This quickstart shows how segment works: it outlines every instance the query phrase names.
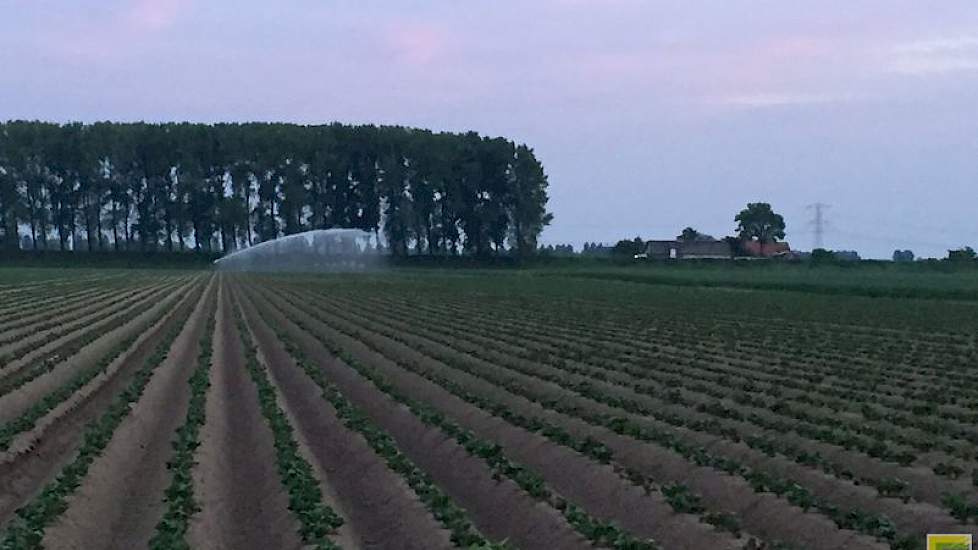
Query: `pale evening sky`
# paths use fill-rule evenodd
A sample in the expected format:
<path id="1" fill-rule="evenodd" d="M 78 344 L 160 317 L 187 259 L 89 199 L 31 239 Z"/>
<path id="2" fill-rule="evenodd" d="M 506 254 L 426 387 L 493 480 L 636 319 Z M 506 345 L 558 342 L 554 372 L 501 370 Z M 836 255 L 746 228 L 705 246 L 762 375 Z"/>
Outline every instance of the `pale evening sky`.
<path id="1" fill-rule="evenodd" d="M 554 224 L 544 233 L 544 242 L 614 241 L 623 237 L 668 238 L 688 224 L 718 237 L 733 232 L 733 214 L 748 201 L 766 200 L 787 218 L 789 240 L 795 248 L 811 248 L 810 202 L 830 202 L 826 246 L 858 249 L 864 256 L 888 257 L 894 248 L 911 248 L 920 255 L 944 256 L 947 247 L 978 244 L 978 8 L 976 0 L 827 0 L 814 2 L 724 0 L 678 1 L 600 0 L 385 1 L 361 0 L 259 2 L 252 0 L 0 0 L 0 119 L 245 121 L 256 120 L 398 124 L 506 136 L 533 146 L 549 171 Z"/>

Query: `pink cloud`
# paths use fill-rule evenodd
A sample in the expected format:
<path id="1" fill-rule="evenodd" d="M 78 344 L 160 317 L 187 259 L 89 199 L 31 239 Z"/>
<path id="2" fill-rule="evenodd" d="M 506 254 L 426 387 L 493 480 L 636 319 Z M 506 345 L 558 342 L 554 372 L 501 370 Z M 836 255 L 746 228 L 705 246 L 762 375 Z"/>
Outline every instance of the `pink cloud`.
<path id="1" fill-rule="evenodd" d="M 140 30 L 162 30 L 175 23 L 190 4 L 190 0 L 137 0 L 126 13 L 124 19 L 131 26 Z"/>
<path id="2" fill-rule="evenodd" d="M 422 66 L 430 64 L 444 54 L 450 41 L 447 32 L 432 26 L 416 24 L 403 24 L 392 28 L 386 34 L 388 46 L 393 50 L 395 57 L 406 65 L 415 66 Z"/>

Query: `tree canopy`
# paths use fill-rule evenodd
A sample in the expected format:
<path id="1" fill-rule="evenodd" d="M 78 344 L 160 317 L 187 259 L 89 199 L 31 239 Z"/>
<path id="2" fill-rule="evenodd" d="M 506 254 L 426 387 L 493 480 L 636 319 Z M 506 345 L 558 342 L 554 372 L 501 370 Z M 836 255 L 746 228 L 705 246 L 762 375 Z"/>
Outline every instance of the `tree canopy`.
<path id="1" fill-rule="evenodd" d="M 962 248 L 948 251 L 948 260 L 954 262 L 972 262 L 978 259 L 978 254 L 971 246 L 966 246 Z"/>
<path id="2" fill-rule="evenodd" d="M 218 124 L 166 123 L 125 123 L 67 124 L 15 121 L 0 124 L 0 243 L 3 247 L 72 250 L 195 250 L 223 252 L 305 230 L 348 227 L 384 234 L 392 254 L 498 254 L 508 250 L 528 255 L 537 249 L 537 237 L 553 216 L 546 211 L 548 178 L 531 148 L 502 138 L 487 138 L 474 133 L 452 134 L 398 127 L 331 125 L 309 126 L 274 123 Z"/>
<path id="3" fill-rule="evenodd" d="M 896 249 L 893 253 L 892 258 L 894 262 L 913 262 L 915 258 L 914 254 L 910 249 L 904 250 Z"/>
<path id="4" fill-rule="evenodd" d="M 764 243 L 774 242 L 785 237 L 785 223 L 783 217 L 772 210 L 771 205 L 767 203 L 758 202 L 756 203 L 748 203 L 746 208 L 742 210 L 735 216 L 734 221 L 738 223 L 737 230 L 739 238 L 749 240 L 754 240 Z"/>
<path id="5" fill-rule="evenodd" d="M 713 236 L 699 232 L 699 231 L 691 227 L 687 227 L 682 230 L 681 234 L 676 237 L 676 240 L 685 242 L 704 241 L 712 241 L 716 240 Z"/>
<path id="6" fill-rule="evenodd" d="M 631 240 L 625 239 L 618 241 L 611 250 L 611 254 L 615 256 L 627 257 L 631 257 L 638 254 L 644 253 L 646 249 L 646 243 L 639 237 L 637 236 Z"/>

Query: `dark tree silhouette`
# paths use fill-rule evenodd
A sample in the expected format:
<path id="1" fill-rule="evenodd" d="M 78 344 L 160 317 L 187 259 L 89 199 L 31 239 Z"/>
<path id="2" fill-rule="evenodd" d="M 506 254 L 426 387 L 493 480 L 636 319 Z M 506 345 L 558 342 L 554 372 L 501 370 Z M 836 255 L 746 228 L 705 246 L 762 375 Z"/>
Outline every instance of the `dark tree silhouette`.
<path id="1" fill-rule="evenodd" d="M 224 252 L 305 230 L 346 227 L 384 234 L 392 254 L 532 254 L 537 250 L 537 237 L 553 216 L 546 211 L 548 182 L 543 167 L 530 148 L 501 138 L 486 138 L 475 133 L 449 134 L 398 127 L 272 124 L 109 123 L 61 125 L 41 122 L 15 121 L 0 124 L 0 247 L 19 248 L 22 230 L 34 249 L 47 249 L 51 238 L 61 250 L 155 250 Z"/>
<path id="2" fill-rule="evenodd" d="M 746 208 L 739 212 L 734 219 L 738 224 L 737 228 L 738 236 L 744 240 L 756 240 L 762 248 L 764 244 L 775 242 L 785 237 L 785 223 L 783 217 L 773 211 L 770 204 L 759 202 L 755 203 L 748 203 Z"/>

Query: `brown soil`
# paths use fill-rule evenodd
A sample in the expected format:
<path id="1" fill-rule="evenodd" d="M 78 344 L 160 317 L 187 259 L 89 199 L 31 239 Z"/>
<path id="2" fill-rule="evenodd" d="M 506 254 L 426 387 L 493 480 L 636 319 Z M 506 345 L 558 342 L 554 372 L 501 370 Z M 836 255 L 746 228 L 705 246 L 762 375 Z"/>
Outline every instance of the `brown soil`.
<path id="1" fill-rule="evenodd" d="M 217 315 L 211 383 L 206 406 L 206 422 L 201 431 L 201 444 L 197 453 L 197 466 L 194 471 L 195 495 L 202 509 L 192 520 L 188 540 L 193 548 L 231 550 L 283 550 L 298 549 L 302 546 L 298 536 L 298 523 L 288 509 L 288 502 L 277 471 L 272 433 L 260 411 L 257 391 L 246 370 L 242 346 L 233 319 L 227 294 L 222 288 Z"/>
<path id="2" fill-rule="evenodd" d="M 24 326 L 35 323 L 50 315 L 52 311 L 59 311 L 66 305 L 72 308 L 81 306 L 94 300 L 113 294 L 118 294 L 123 288 L 115 288 L 107 289 L 95 287 L 69 293 L 62 296 L 49 297 L 42 299 L 33 299 L 17 306 L 17 308 L 5 308 L 0 311 L 0 317 L 3 321 L 0 325 L 0 336 L 5 338 L 12 326 Z"/>
<path id="3" fill-rule="evenodd" d="M 165 297 L 153 295 L 133 308 L 143 308 L 143 311 L 129 322 L 102 335 L 57 365 L 54 369 L 42 374 L 21 387 L 0 397 L 0 423 L 4 423 L 19 416 L 24 411 L 42 398 L 71 380 L 75 375 L 97 364 L 102 357 L 112 352 L 120 341 L 132 335 L 140 328 L 140 324 L 165 310 L 171 309 L 173 305 L 185 296 L 186 288 Z M 106 373 L 96 377 L 88 384 L 99 384 L 109 377 L 108 368 Z"/>
<path id="4" fill-rule="evenodd" d="M 98 416 L 109 405 L 116 394 L 128 384 L 132 374 L 152 353 L 170 326 L 182 322 L 182 317 L 194 305 L 186 298 L 181 304 L 173 309 L 167 316 L 148 331 L 118 360 L 121 364 L 115 375 L 108 379 L 86 398 L 69 411 L 63 410 L 56 416 L 49 415 L 35 429 L 22 436 L 34 442 L 21 452 L 0 453 L 0 525 L 6 524 L 13 512 L 28 501 L 73 458 L 73 454 L 80 443 L 83 427 Z"/>
<path id="5" fill-rule="evenodd" d="M 184 329 L 172 344 L 166 360 L 158 367 L 141 398 L 123 424 L 117 429 L 104 453 L 93 464 L 81 487 L 69 500 L 69 507 L 56 524 L 46 530 L 44 543 L 46 547 L 84 550 L 93 548 L 126 550 L 146 547 L 165 508 L 163 494 L 171 479 L 166 466 L 172 452 L 170 444 L 176 430 L 184 420 L 189 398 L 188 379 L 197 365 L 198 342 L 205 327 L 207 317 L 213 314 L 209 297 L 215 293 L 211 284 Z"/>
<path id="6" fill-rule="evenodd" d="M 589 434 L 606 443 L 616 451 L 616 459 L 626 466 L 636 468 L 661 483 L 683 483 L 702 496 L 709 509 L 737 513 L 746 531 L 769 540 L 784 540 L 802 545 L 806 548 L 833 549 L 845 544 L 852 548 L 876 548 L 880 546 L 871 540 L 848 531 L 839 530 L 829 519 L 815 514 L 808 514 L 771 494 L 756 494 L 744 480 L 691 464 L 679 455 L 669 450 L 620 436 L 609 431 L 593 427 L 558 414 L 550 414 L 550 418 L 562 425 L 572 425 L 569 420 Z M 550 387 L 549 397 L 577 405 L 586 410 L 623 415 L 622 411 L 579 398 L 557 386 L 510 371 L 505 374 L 527 388 Z M 411 349 L 389 342 L 399 355 L 411 356 Z M 440 372 L 445 373 L 453 371 L 449 366 L 435 363 Z M 499 371 L 500 367 L 481 362 L 482 368 Z M 313 322 L 315 327 L 328 330 L 320 324 Z M 807 534 L 816 532 L 820 535 L 813 537 Z M 384 337 L 370 337 L 375 341 Z M 355 348 L 357 342 L 349 342 Z"/>
<path id="7" fill-rule="evenodd" d="M 614 521 L 636 536 L 654 539 L 667 548 L 739 548 L 747 541 L 735 540 L 729 534 L 718 532 L 694 516 L 675 513 L 660 493 L 645 494 L 644 490 L 621 478 L 611 466 L 597 463 L 571 449 L 554 443 L 542 436 L 514 426 L 475 407 L 425 379 L 401 369 L 386 358 L 332 331 L 329 336 L 345 340 L 348 349 L 360 360 L 382 370 L 387 379 L 405 393 L 435 406 L 456 422 L 477 434 L 480 438 L 500 444 L 510 458 L 540 474 L 551 487 L 571 502 L 583 508 L 594 517 L 607 521 Z M 415 361 L 421 357 L 404 348 L 405 356 Z M 440 373 L 449 369 L 443 365 L 438 365 Z M 302 322 L 315 322 L 305 315 Z"/>
<path id="8" fill-rule="evenodd" d="M 303 439 L 314 463 L 323 474 L 323 493 L 335 495 L 333 507 L 346 519 L 357 547 L 412 550 L 447 548 L 452 546 L 449 533 L 440 526 L 401 477 L 387 468 L 383 460 L 374 453 L 362 436 L 347 429 L 336 415 L 335 409 L 321 397 L 319 387 L 299 369 L 271 330 L 255 311 L 253 305 L 246 299 L 243 304 L 260 350 L 282 397 L 280 401 L 289 413 L 298 436 Z"/>
<path id="9" fill-rule="evenodd" d="M 566 379 L 573 381 L 588 381 L 603 388 L 610 393 L 645 403 L 657 410 L 699 420 L 713 420 L 725 426 L 737 428 L 741 433 L 756 434 L 762 433 L 779 440 L 789 441 L 810 452 L 817 452 L 848 468 L 860 477 L 879 479 L 886 477 L 903 479 L 911 483 L 911 494 L 914 498 L 930 504 L 915 507 L 915 513 L 926 511 L 923 517 L 914 520 L 908 519 L 903 502 L 891 500 L 878 500 L 875 489 L 863 486 L 859 487 L 840 479 L 833 480 L 840 485 L 830 489 L 820 490 L 829 480 L 822 472 L 796 463 L 784 457 L 769 457 L 746 446 L 708 433 L 674 428 L 697 443 L 736 458 L 747 464 L 770 467 L 789 472 L 793 477 L 810 480 L 817 494 L 824 496 L 832 495 L 842 503 L 863 502 L 868 509 L 887 514 L 892 519 L 903 518 L 907 522 L 919 524 L 921 529 L 944 522 L 952 521 L 947 514 L 939 509 L 944 494 L 974 491 L 968 479 L 951 480 L 938 477 L 930 469 L 917 467 L 906 468 L 892 463 L 884 463 L 858 452 L 845 450 L 840 447 L 806 439 L 794 433 L 778 433 L 761 429 L 752 424 L 712 416 L 644 394 L 640 395 L 621 387 L 586 378 L 576 374 L 566 373 Z M 514 344 L 498 341 L 477 346 L 471 342 L 456 341 L 453 345 L 463 350 L 478 350 L 481 356 L 491 356 L 495 365 L 516 365 L 552 374 L 560 371 L 542 369 L 546 368 L 506 354 L 507 350 L 514 349 Z M 402 336 L 411 338 L 410 332 L 425 332 L 401 322 L 384 321 L 405 330 Z M 481 360 L 452 351 L 447 352 L 480 365 Z M 601 374 L 612 379 L 623 379 L 615 373 L 603 369 Z M 731 401 L 724 401 L 725 406 L 740 410 L 740 405 Z M 705 404 L 717 401 L 712 398 L 698 399 Z M 580 367 L 585 365 L 568 360 L 567 364 Z M 698 401 L 690 393 L 683 391 L 686 397 Z M 663 387 L 662 394 L 672 388 Z M 668 428 L 663 422 L 657 427 Z"/>
<path id="10" fill-rule="evenodd" d="M 271 308 L 262 308 L 262 314 L 289 332 L 306 355 L 316 362 L 348 398 L 394 438 L 400 450 L 420 468 L 424 470 L 452 499 L 468 512 L 470 518 L 478 529 L 492 540 L 507 540 L 518 548 L 589 548 L 589 544 L 568 525 L 556 510 L 533 499 L 510 480 L 495 481 L 483 460 L 474 458 L 453 440 L 438 430 L 425 425 L 407 409 L 387 397 L 370 383 L 330 354 L 317 340 L 297 327 Z"/>
<path id="11" fill-rule="evenodd" d="M 738 342 L 733 349 L 728 345 L 718 346 L 715 342 L 686 340 L 680 345 L 671 343 L 679 340 L 668 336 L 648 342 L 642 337 L 627 333 L 618 327 L 611 330 L 615 335 L 611 340 L 602 339 L 602 347 L 617 351 L 624 362 L 631 362 L 634 355 L 659 361 L 663 358 L 683 361 L 683 375 L 694 377 L 705 369 L 714 375 L 719 372 L 737 379 L 746 378 L 754 380 L 759 389 L 779 384 L 785 376 L 765 372 L 767 365 L 757 357 L 756 349 L 742 350 L 743 342 Z M 790 353 L 767 349 L 774 356 L 767 360 L 777 362 L 790 360 L 793 366 L 809 372 L 821 372 L 827 375 L 821 384 L 809 385 L 803 389 L 789 389 L 784 391 L 783 398 L 788 399 L 801 395 L 818 394 L 833 397 L 834 384 L 841 383 L 849 391 L 854 390 L 851 380 L 843 380 L 820 363 L 827 362 L 837 365 L 850 365 L 855 357 L 851 355 L 839 355 L 834 350 L 818 349 L 816 359 L 807 358 L 801 361 Z M 881 400 L 878 404 L 882 409 L 895 409 L 905 414 L 912 412 L 913 404 L 925 404 L 922 400 L 901 398 L 906 388 L 916 385 L 904 383 L 878 384 L 871 392 L 857 386 L 855 393 L 874 401 L 888 393 L 893 393 L 885 406 Z M 899 423 L 867 419 L 854 408 L 840 415 L 854 422 L 900 431 L 904 435 L 932 435 L 943 441 L 959 445 L 963 444 L 973 450 L 975 445 L 940 434 L 928 434 L 917 428 Z M 592 328 L 587 326 L 570 331 L 548 325 L 548 331 L 562 332 L 563 337 L 553 338 L 536 330 L 532 330 L 535 346 L 546 340 L 559 349 Z M 947 426 L 951 432 L 958 431 L 973 435 L 978 431 L 971 423 L 944 418 L 939 414 L 929 416 L 929 421 Z M 895 365 L 890 361 L 867 360 L 872 365 L 884 368 L 889 374 L 918 377 L 918 367 L 907 370 L 906 365 Z M 794 406 L 832 418 L 839 414 L 831 410 L 800 402 Z M 939 455 L 930 460 L 918 460 L 919 465 L 932 465 L 938 461 L 947 461 L 947 456 Z M 942 405 L 941 409 L 969 413 L 965 408 Z M 935 372 L 927 380 L 942 376 L 944 372 Z M 509 319 L 514 323 L 524 326 L 526 321 Z M 696 328 L 689 328 L 683 334 L 695 332 Z M 697 357 L 697 353 L 705 353 L 707 358 Z M 907 338 L 910 333 L 900 334 L 901 339 Z M 892 338 L 892 334 L 883 337 Z"/>
<path id="12" fill-rule="evenodd" d="M 21 371 L 26 369 L 35 367 L 41 361 L 56 361 L 64 359 L 64 349 L 71 346 L 74 339 L 84 334 L 110 324 L 113 319 L 151 303 L 163 296 L 172 295 L 178 287 L 174 285 L 155 287 L 141 291 L 140 296 L 132 303 L 128 303 L 120 308 L 113 308 L 108 312 L 103 312 L 98 316 L 99 320 L 91 324 L 69 325 L 68 333 L 53 338 L 46 342 L 37 342 L 32 349 L 20 357 L 0 366 L 0 387 L 5 388 L 9 385 L 8 381 Z M 6 388 L 0 391 L 6 393 Z M 186 283 L 180 287 L 187 287 Z"/>
<path id="13" fill-rule="evenodd" d="M 112 291 L 97 294 L 74 305 L 61 303 L 54 307 L 46 309 L 40 314 L 16 323 L 16 327 L 0 333 L 0 357 L 22 348 L 33 345 L 37 342 L 44 342 L 47 336 L 56 331 L 61 331 L 70 326 L 83 327 L 89 325 L 108 314 L 119 305 L 123 305 L 148 289 L 136 288 L 124 292 Z"/>

